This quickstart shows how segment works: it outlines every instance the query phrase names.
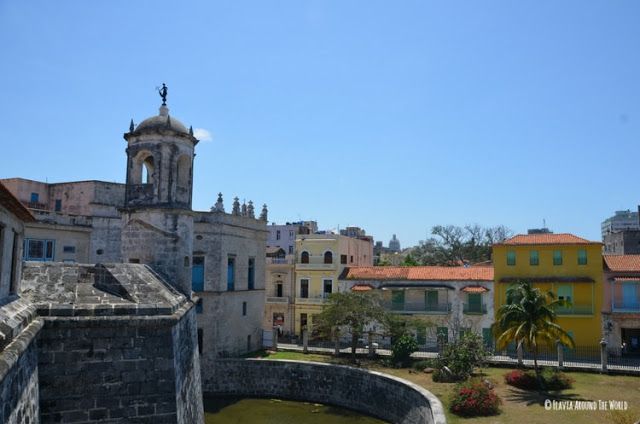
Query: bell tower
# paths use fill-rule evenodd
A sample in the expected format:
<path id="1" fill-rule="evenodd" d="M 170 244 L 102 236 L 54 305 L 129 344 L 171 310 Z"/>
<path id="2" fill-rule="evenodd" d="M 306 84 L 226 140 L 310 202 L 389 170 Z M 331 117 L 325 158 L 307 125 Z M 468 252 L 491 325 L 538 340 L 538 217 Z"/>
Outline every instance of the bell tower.
<path id="1" fill-rule="evenodd" d="M 166 102 L 167 88 L 163 83 L 163 88 L 159 90 L 163 101 L 158 115 L 146 119 L 136 126 L 131 120 L 129 131 L 123 135 L 127 143 L 127 169 L 121 250 L 123 261 L 128 262 L 148 264 L 178 290 L 190 298 L 191 292 L 191 258 L 193 243 L 193 229 L 192 198 L 194 149 L 198 141 L 193 135 L 192 129 L 187 130 L 180 121 L 170 116 Z"/>

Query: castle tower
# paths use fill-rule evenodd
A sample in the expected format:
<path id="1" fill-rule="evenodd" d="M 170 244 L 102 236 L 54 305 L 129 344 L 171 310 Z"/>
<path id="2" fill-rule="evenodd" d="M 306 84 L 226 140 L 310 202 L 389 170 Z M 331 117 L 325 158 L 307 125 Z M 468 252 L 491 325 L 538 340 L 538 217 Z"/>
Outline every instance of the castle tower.
<path id="1" fill-rule="evenodd" d="M 193 230 L 192 197 L 194 148 L 198 141 L 188 129 L 178 120 L 170 116 L 166 101 L 166 86 L 160 91 L 163 101 L 158 115 L 144 120 L 136 127 L 131 122 L 130 131 L 123 136 L 127 143 L 127 169 L 125 203 L 123 213 L 121 252 L 124 262 L 148 264 L 171 284 L 190 299 L 191 292 L 191 257 L 193 245 Z"/>

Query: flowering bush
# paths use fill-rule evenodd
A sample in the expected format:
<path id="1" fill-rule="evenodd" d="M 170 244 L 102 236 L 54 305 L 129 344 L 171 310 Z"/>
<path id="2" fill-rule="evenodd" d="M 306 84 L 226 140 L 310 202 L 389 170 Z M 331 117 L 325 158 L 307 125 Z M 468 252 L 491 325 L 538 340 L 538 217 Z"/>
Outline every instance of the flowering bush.
<path id="1" fill-rule="evenodd" d="M 450 411 L 457 415 L 466 417 L 485 416 L 495 415 L 499 413 L 500 399 L 493 389 L 488 387 L 484 382 L 476 379 L 472 379 L 456 386 L 451 399 L 450 407 Z"/>
<path id="2" fill-rule="evenodd" d="M 525 371 L 521 370 L 514 370 L 504 374 L 505 382 L 510 385 L 526 390 L 535 390 L 541 388 L 539 385 L 534 371 L 532 370 Z M 545 390 L 562 390 L 571 388 L 574 380 L 564 373 L 548 369 L 544 369 L 541 374 L 541 382 Z"/>
<path id="3" fill-rule="evenodd" d="M 522 370 L 512 370 L 504 375 L 505 383 L 510 385 L 516 387 L 527 390 L 533 390 L 538 388 L 538 383 L 535 374 L 531 372 L 526 372 Z"/>

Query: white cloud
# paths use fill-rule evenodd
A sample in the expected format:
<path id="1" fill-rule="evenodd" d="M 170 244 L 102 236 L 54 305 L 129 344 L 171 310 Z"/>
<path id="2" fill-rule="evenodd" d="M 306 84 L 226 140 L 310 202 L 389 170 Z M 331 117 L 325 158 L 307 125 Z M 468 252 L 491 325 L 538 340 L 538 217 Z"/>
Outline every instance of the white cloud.
<path id="1" fill-rule="evenodd" d="M 208 130 L 201 128 L 195 128 L 194 131 L 194 137 L 201 141 L 212 141 L 212 135 Z"/>

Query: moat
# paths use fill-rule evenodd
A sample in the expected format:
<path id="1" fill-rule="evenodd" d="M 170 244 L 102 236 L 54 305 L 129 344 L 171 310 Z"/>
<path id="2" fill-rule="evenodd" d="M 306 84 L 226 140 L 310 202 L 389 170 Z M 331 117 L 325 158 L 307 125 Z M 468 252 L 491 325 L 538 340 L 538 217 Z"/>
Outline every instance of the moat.
<path id="1" fill-rule="evenodd" d="M 355 412 L 348 409 L 314 403 L 290 401 L 274 399 L 261 399 L 225 397 L 221 398 L 205 398 L 204 403 L 206 424 L 215 424 L 219 423 L 232 424 L 242 424 L 246 423 L 261 424 L 384 424 L 384 421 Z"/>

